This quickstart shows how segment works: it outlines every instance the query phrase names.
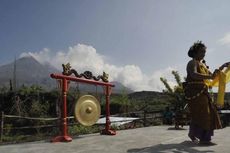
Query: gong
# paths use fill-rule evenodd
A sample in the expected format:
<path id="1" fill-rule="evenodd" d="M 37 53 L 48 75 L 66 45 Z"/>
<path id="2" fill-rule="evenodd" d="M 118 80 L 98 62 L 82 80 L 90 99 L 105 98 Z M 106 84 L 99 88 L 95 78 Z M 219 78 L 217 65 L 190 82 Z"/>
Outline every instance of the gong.
<path id="1" fill-rule="evenodd" d="M 100 116 L 101 110 L 100 104 L 96 98 L 94 96 L 90 95 L 85 95 L 80 97 L 75 105 L 74 114 L 76 120 L 81 124 L 85 126 L 90 126 L 96 123 Z"/>

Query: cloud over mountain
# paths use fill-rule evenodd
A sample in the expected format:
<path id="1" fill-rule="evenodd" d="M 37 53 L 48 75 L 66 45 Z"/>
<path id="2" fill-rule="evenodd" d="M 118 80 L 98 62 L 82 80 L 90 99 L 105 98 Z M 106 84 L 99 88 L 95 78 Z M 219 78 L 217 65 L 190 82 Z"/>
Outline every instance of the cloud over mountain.
<path id="1" fill-rule="evenodd" d="M 122 66 L 117 66 L 109 63 L 106 56 L 99 54 L 94 47 L 87 45 L 81 44 L 75 45 L 77 46 L 70 47 L 65 51 L 61 51 L 54 53 L 50 50 L 46 48 L 38 52 L 25 52 L 20 55 L 20 57 L 29 56 L 33 56 L 37 60 L 42 63 L 49 63 L 53 66 L 60 70 L 62 69 L 61 64 L 69 62 L 74 69 L 81 73 L 87 70 L 92 71 L 96 75 L 102 74 L 103 70 L 104 71 L 109 74 L 109 81 L 117 81 L 122 83 L 122 84 L 135 91 L 148 90 L 157 91 L 161 91 L 164 87 L 160 81 L 160 77 L 165 76 L 169 77 L 169 82 L 172 86 L 174 84 L 173 81 L 170 81 L 172 68 L 168 68 L 154 72 L 150 75 L 144 74 L 139 66 L 133 64 Z"/>

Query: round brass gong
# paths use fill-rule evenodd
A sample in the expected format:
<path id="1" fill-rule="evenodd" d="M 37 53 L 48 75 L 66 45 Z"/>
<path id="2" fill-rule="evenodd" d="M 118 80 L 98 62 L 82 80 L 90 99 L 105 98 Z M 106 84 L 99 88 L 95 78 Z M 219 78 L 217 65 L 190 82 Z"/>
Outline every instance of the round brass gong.
<path id="1" fill-rule="evenodd" d="M 96 98 L 94 96 L 90 95 L 84 95 L 79 98 L 75 106 L 74 113 L 75 119 L 81 124 L 85 126 L 90 126 L 96 123 L 100 116 L 101 111 L 100 104 Z"/>

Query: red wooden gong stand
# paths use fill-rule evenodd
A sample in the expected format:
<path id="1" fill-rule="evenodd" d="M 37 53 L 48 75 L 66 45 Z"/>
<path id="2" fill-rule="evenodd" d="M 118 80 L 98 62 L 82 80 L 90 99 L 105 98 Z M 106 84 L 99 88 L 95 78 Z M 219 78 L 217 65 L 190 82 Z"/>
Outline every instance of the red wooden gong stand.
<path id="1" fill-rule="evenodd" d="M 116 131 L 112 130 L 111 131 L 110 123 L 111 123 L 109 118 L 110 114 L 110 96 L 112 91 L 112 87 L 114 87 L 114 85 L 108 82 L 96 81 L 96 80 L 80 78 L 78 77 L 68 76 L 64 74 L 51 74 L 50 77 L 56 79 L 61 80 L 62 86 L 62 107 L 61 116 L 60 135 L 55 137 L 50 141 L 53 142 L 68 142 L 72 141 L 72 138 L 68 135 L 67 122 L 67 101 L 68 83 L 69 81 L 73 81 L 77 82 L 90 84 L 103 86 L 105 90 L 106 100 L 106 121 L 105 130 L 104 128 L 101 132 L 101 134 L 108 135 L 116 135 Z"/>

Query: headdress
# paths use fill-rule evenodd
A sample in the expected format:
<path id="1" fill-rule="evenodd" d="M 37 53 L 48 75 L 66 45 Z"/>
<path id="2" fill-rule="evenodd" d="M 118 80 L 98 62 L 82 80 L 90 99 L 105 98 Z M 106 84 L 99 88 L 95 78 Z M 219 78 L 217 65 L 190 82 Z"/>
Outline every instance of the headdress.
<path id="1" fill-rule="evenodd" d="M 199 40 L 193 44 L 190 48 L 188 52 L 188 56 L 193 58 L 195 53 L 201 48 L 204 48 L 202 47 L 206 48 L 205 44 L 203 43 L 201 43 L 203 42 Z"/>

